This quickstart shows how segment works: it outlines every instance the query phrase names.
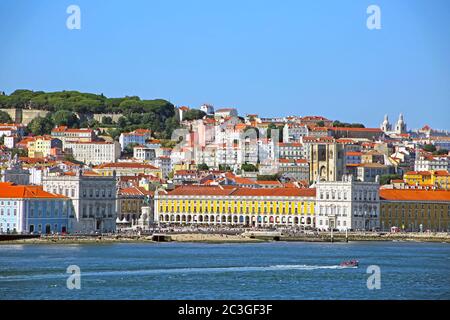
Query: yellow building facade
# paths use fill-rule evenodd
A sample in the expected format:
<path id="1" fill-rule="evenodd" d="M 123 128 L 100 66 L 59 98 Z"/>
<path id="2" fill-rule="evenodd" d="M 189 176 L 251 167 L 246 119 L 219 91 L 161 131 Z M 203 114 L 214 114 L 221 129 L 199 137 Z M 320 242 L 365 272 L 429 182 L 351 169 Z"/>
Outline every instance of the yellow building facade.
<path id="1" fill-rule="evenodd" d="M 386 231 L 393 227 L 397 227 L 405 231 L 436 231 L 446 232 L 450 231 L 450 191 L 438 190 L 396 189 L 382 189 L 380 192 L 381 205 L 380 206 L 380 223 L 381 229 Z"/>
<path id="2" fill-rule="evenodd" d="M 218 186 L 181 186 L 172 191 L 158 190 L 155 195 L 155 221 L 162 223 L 185 224 L 218 224 L 260 226 L 290 225 L 307 226 L 312 227 L 314 223 L 315 205 L 315 189 L 284 188 L 262 189 L 239 188 L 228 186 L 224 187 Z"/>
<path id="3" fill-rule="evenodd" d="M 51 149 L 54 147 L 58 146 L 58 142 L 60 142 L 60 141 L 49 136 L 36 136 L 27 143 L 28 155 L 28 157 L 33 158 L 41 158 L 49 156 L 51 153 Z"/>
<path id="4" fill-rule="evenodd" d="M 450 174 L 446 171 L 441 170 L 437 171 L 410 171 L 404 174 L 404 179 L 405 183 L 409 185 L 430 186 L 434 186 L 443 189 L 450 189 Z"/>

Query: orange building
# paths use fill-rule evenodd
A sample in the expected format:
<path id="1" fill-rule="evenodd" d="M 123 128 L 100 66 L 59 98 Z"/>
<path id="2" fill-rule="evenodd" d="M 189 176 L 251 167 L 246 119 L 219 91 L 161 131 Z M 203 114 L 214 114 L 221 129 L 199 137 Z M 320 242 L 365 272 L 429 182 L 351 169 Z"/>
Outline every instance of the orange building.
<path id="1" fill-rule="evenodd" d="M 450 231 L 450 191 L 442 190 L 428 190 L 406 189 L 380 189 L 380 196 L 381 204 L 380 209 L 380 225 L 383 230 L 388 230 L 392 227 L 397 227 L 405 231 L 424 231 L 428 230 L 435 231 Z"/>

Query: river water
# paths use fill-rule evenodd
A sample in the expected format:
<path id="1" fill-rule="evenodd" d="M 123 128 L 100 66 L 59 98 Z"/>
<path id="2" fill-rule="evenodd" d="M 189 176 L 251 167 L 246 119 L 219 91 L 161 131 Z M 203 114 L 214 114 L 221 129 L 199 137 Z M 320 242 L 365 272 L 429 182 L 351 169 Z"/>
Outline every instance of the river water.
<path id="1" fill-rule="evenodd" d="M 442 243 L 372 242 L 334 243 L 312 243 L 271 242 L 267 243 L 234 244 L 149 243 L 57 245 L 0 245 L 0 299 L 450 299 L 450 245 Z M 70 265 L 78 266 L 81 272 L 79 278 L 73 276 L 71 284 L 80 284 L 80 289 L 67 289 L 67 279 L 71 275 L 65 272 Z M 359 268 L 341 268 L 340 261 L 357 258 L 360 262 Z M 380 274 L 366 273 L 369 266 L 379 267 Z M 367 280 L 371 276 L 369 284 L 372 290 L 368 289 Z M 380 289 L 375 288 L 379 278 Z"/>

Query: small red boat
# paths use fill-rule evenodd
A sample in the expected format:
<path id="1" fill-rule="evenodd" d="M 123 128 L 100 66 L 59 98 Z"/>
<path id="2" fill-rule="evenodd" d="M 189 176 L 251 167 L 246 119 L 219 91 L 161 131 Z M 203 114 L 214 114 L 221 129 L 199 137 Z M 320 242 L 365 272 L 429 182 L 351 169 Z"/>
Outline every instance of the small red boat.
<path id="1" fill-rule="evenodd" d="M 343 261 L 340 265 L 342 267 L 358 267 L 359 263 L 359 261 L 354 259 L 354 260 Z"/>

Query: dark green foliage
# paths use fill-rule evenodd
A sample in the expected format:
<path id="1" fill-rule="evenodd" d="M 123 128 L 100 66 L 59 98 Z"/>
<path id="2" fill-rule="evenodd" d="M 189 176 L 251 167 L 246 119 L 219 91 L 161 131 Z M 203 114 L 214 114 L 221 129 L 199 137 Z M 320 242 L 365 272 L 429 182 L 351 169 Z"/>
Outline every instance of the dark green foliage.
<path id="1" fill-rule="evenodd" d="M 219 164 L 219 170 L 222 171 L 232 171 L 231 167 L 228 165 Z"/>
<path id="2" fill-rule="evenodd" d="M 14 149 L 11 149 L 11 156 L 13 159 L 16 154 L 20 157 L 26 157 L 27 155 L 27 151 L 23 149 L 16 148 L 12 148 Z"/>
<path id="3" fill-rule="evenodd" d="M 48 116 L 44 118 L 42 117 L 37 117 L 35 118 L 29 123 L 27 127 L 30 133 L 34 135 L 39 135 L 50 134 L 54 126 L 54 123 L 51 116 Z"/>
<path id="4" fill-rule="evenodd" d="M 247 172 L 254 172 L 258 171 L 257 167 L 255 165 L 246 163 L 241 165 L 241 169 Z"/>
<path id="5" fill-rule="evenodd" d="M 209 170 L 209 166 L 205 163 L 201 163 L 203 164 L 199 164 L 197 167 L 197 169 L 203 171 L 207 171 Z"/>
<path id="6" fill-rule="evenodd" d="M 441 150 L 434 151 L 433 154 L 436 155 L 447 155 L 449 152 L 449 150 L 445 149 L 439 149 Z"/>
<path id="7" fill-rule="evenodd" d="M 272 129 L 277 129 L 277 126 L 275 124 L 271 123 L 270 123 L 267 128 L 267 138 L 270 139 L 272 134 Z"/>
<path id="8" fill-rule="evenodd" d="M 318 127 L 324 127 L 325 125 L 324 121 L 318 121 L 317 124 Z"/>
<path id="9" fill-rule="evenodd" d="M 54 124 L 58 126 L 62 125 L 67 126 L 71 128 L 78 128 L 79 126 L 79 120 L 75 113 L 74 113 L 70 111 L 63 110 L 59 110 L 51 115 Z"/>
<path id="10" fill-rule="evenodd" d="M 46 93 L 41 91 L 21 90 L 17 90 L 9 95 L 0 95 L 0 108 L 24 108 L 44 110 L 57 113 L 61 111 L 65 112 L 58 115 L 58 119 L 52 117 L 56 124 L 71 123 L 67 126 L 93 127 L 98 125 L 98 123 L 90 124 L 86 122 L 80 123 L 72 118 L 71 114 L 75 113 L 86 114 L 103 113 L 120 114 L 124 115 L 118 121 L 119 134 L 126 131 L 131 131 L 138 128 L 143 128 L 152 130 L 157 138 L 170 138 L 173 130 L 179 127 L 179 123 L 176 117 L 174 105 L 164 99 L 146 100 L 142 100 L 138 97 L 134 96 L 129 96 L 118 98 L 108 98 L 101 94 L 83 93 L 76 91 L 70 91 L 52 92 Z M 34 123 L 32 132 L 48 132 Z M 199 113 L 193 112 L 193 117 L 202 115 Z M 108 119 L 104 119 L 104 124 L 110 124 Z M 40 125 L 43 120 L 39 120 Z M 116 131 L 113 135 L 117 135 Z"/>
<path id="11" fill-rule="evenodd" d="M 427 151 L 428 152 L 434 152 L 436 151 L 436 147 L 434 145 L 430 144 L 426 144 L 423 146 L 423 150 Z"/>
<path id="12" fill-rule="evenodd" d="M 183 119 L 186 120 L 190 121 L 194 120 L 201 119 L 205 116 L 206 116 L 206 113 L 200 110 L 196 109 L 191 109 L 183 113 Z"/>
<path id="13" fill-rule="evenodd" d="M 4 112 L 5 111 L 0 111 L 0 123 L 12 123 L 13 121 L 8 113 Z M 2 97 L 1 95 L 0 97 Z"/>
<path id="14" fill-rule="evenodd" d="M 381 175 L 380 178 L 380 184 L 383 185 L 390 184 L 392 180 L 402 179 L 402 176 L 397 174 L 389 174 L 385 175 Z"/>
<path id="15" fill-rule="evenodd" d="M 63 110 L 85 113 L 118 113 L 133 112 L 144 113 L 152 111 L 158 112 L 162 109 L 167 109 L 167 114 L 174 113 L 174 108 L 171 103 L 163 99 L 149 100 L 142 100 L 138 97 L 132 96 L 128 96 L 120 98 L 108 98 L 101 94 L 83 93 L 76 91 L 44 92 L 40 91 L 22 90 L 17 90 L 9 95 L 0 95 L 0 107 L 5 108 L 29 108 L 52 111 Z"/>
<path id="16" fill-rule="evenodd" d="M 275 175 L 257 175 L 257 180 L 262 181 L 278 181 L 280 176 L 277 174 L 273 174 Z"/>
<path id="17" fill-rule="evenodd" d="M 133 155 L 134 149 L 134 147 L 140 145 L 137 143 L 131 143 L 127 145 L 124 149 L 123 153 L 126 155 Z"/>
<path id="18" fill-rule="evenodd" d="M 115 140 L 119 140 L 118 139 L 121 133 L 121 130 L 119 129 L 111 128 L 113 129 L 108 129 L 107 132 L 108 135 Z"/>
<path id="19" fill-rule="evenodd" d="M 358 123 L 341 123 L 341 122 L 337 120 L 333 122 L 332 126 L 335 127 L 339 127 L 356 128 L 364 128 L 366 127 L 362 124 Z"/>
<path id="20" fill-rule="evenodd" d="M 103 117 L 102 118 L 102 124 L 112 124 L 112 122 L 113 122 L 111 117 L 107 116 Z"/>

